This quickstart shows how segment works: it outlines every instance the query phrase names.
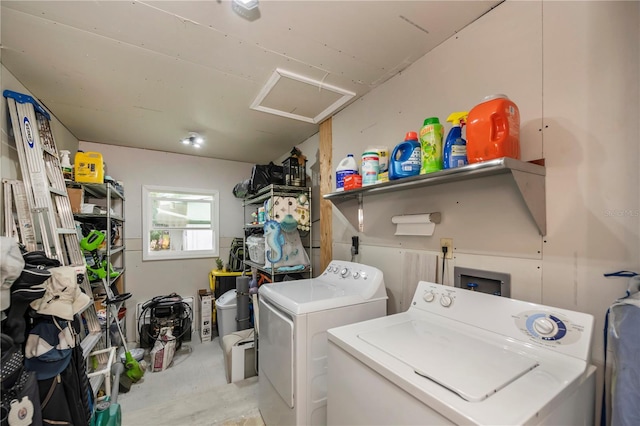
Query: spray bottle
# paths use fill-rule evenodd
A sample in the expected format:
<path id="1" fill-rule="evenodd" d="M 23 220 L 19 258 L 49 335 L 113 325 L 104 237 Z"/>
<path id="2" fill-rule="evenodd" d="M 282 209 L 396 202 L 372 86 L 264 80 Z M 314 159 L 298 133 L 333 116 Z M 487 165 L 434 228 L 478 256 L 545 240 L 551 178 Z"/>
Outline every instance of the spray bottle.
<path id="1" fill-rule="evenodd" d="M 466 165 L 468 164 L 466 148 L 466 140 L 462 138 L 462 127 L 466 124 L 466 120 L 468 116 L 468 112 L 454 112 L 449 115 L 446 122 L 451 122 L 453 127 L 451 129 L 448 134 L 444 145 L 443 154 L 443 168 L 447 169 Z"/>

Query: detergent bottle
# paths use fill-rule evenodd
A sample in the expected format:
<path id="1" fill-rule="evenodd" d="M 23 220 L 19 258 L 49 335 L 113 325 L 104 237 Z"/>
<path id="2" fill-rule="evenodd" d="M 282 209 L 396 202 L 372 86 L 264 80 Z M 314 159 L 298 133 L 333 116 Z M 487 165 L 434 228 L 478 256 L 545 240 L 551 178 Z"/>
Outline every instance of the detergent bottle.
<path id="1" fill-rule="evenodd" d="M 346 176 L 354 174 L 358 174 L 358 166 L 354 157 L 353 154 L 348 154 L 345 158 L 341 160 L 341 161 L 336 169 L 336 192 L 344 191 L 344 180 Z"/>
<path id="2" fill-rule="evenodd" d="M 416 132 L 406 132 L 404 141 L 397 145 L 393 150 L 390 158 L 389 169 L 389 180 L 395 180 L 411 176 L 419 175 L 422 161 L 421 146 Z"/>
<path id="3" fill-rule="evenodd" d="M 442 148 L 444 129 L 442 125 L 437 117 L 431 117 L 424 120 L 424 124 L 420 131 L 419 135 L 422 152 L 422 161 L 420 174 L 424 174 L 441 170 L 442 168 Z"/>
<path id="4" fill-rule="evenodd" d="M 447 118 L 447 122 L 452 122 L 452 127 L 447 136 L 443 150 L 443 168 L 446 169 L 462 166 L 468 164 L 466 148 L 466 140 L 462 138 L 462 128 L 465 124 L 468 116 L 468 112 L 454 112 Z"/>
<path id="5" fill-rule="evenodd" d="M 471 109 L 469 113 L 466 125 L 467 147 L 467 156 L 469 164 L 505 157 L 520 159 L 520 116 L 518 106 L 505 95 L 501 94 L 484 97 L 482 102 Z"/>

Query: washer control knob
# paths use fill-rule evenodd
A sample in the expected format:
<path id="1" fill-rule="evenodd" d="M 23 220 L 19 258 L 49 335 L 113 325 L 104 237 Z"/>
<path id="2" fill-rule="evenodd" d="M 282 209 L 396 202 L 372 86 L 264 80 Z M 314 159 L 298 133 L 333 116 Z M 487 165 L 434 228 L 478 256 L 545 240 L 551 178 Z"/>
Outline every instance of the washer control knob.
<path id="1" fill-rule="evenodd" d="M 448 295 L 442 295 L 440 299 L 440 304 L 444 307 L 446 308 L 450 307 L 453 301 L 451 297 Z"/>
<path id="2" fill-rule="evenodd" d="M 354 279 L 359 279 L 360 277 L 360 272 L 356 271 L 354 271 L 352 275 Z"/>
<path id="3" fill-rule="evenodd" d="M 333 271 L 334 273 L 338 273 L 339 269 L 339 268 L 340 267 L 336 266 Z"/>
<path id="4" fill-rule="evenodd" d="M 432 290 L 431 292 L 426 292 L 423 296 L 423 300 L 426 302 L 430 303 L 431 302 L 435 299 L 435 295 Z"/>
<path id="5" fill-rule="evenodd" d="M 554 321 L 550 320 L 551 319 L 544 317 L 540 317 L 542 318 L 537 318 L 534 322 L 534 328 L 536 332 L 543 336 L 549 336 L 554 335 L 556 331 L 556 327 Z"/>
<path id="6" fill-rule="evenodd" d="M 340 271 L 340 275 L 344 278 L 346 278 L 348 276 L 349 272 L 350 271 L 346 268 L 344 268 Z"/>

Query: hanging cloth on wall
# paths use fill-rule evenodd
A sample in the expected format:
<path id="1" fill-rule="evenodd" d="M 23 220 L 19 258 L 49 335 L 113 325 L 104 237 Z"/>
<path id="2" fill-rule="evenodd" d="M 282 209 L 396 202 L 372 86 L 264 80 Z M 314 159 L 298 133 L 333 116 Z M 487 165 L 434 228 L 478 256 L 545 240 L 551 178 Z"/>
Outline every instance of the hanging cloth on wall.
<path id="1" fill-rule="evenodd" d="M 608 310 L 605 318 L 604 339 L 604 362 L 605 368 L 602 403 L 601 420 L 601 426 L 607 425 L 607 408 L 611 413 L 611 426 L 640 424 L 640 409 L 637 403 L 640 399 L 640 365 L 637 361 L 637 356 L 640 352 L 640 339 L 638 339 L 638 330 L 640 330 L 640 275 L 630 271 L 620 271 L 615 273 L 605 274 L 605 277 L 624 277 L 629 278 L 629 284 L 625 296 L 615 301 Z M 611 400 L 608 406 L 606 395 L 607 382 L 606 377 L 607 355 L 610 348 L 613 358 L 610 384 Z"/>

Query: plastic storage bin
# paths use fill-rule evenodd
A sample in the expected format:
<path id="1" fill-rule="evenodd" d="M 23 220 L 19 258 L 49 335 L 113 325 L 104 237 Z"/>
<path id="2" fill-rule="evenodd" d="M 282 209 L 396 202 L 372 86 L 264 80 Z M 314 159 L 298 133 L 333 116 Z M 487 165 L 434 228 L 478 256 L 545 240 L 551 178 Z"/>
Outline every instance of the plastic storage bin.
<path id="1" fill-rule="evenodd" d="M 226 335 L 237 331 L 237 326 L 236 317 L 237 311 L 236 290 L 234 289 L 226 292 L 218 299 L 216 301 L 217 322 L 219 339 L 220 344 L 222 344 L 223 337 Z"/>
<path id="2" fill-rule="evenodd" d="M 265 238 L 262 236 L 248 236 L 246 242 L 247 246 L 250 260 L 261 265 L 265 265 Z"/>

